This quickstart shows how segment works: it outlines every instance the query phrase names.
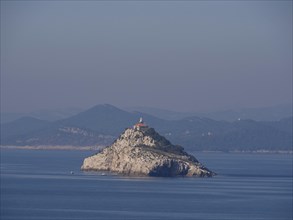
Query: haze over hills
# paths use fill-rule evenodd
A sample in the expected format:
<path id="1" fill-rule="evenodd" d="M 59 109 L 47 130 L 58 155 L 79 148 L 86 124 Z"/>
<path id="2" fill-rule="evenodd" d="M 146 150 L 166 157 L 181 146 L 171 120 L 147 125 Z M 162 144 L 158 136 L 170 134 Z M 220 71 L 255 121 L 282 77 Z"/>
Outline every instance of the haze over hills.
<path id="1" fill-rule="evenodd" d="M 151 107 L 129 107 L 121 108 L 128 112 L 141 112 L 160 118 L 167 120 L 178 120 L 194 116 L 211 118 L 212 119 L 217 120 L 234 121 L 240 119 L 250 119 L 258 121 L 276 121 L 288 117 L 292 116 L 292 103 L 278 105 L 259 108 L 247 108 L 228 110 L 219 111 L 199 112 L 185 112 L 175 111 Z M 42 120 L 49 121 L 55 121 L 68 118 L 77 114 L 85 110 L 83 108 L 70 108 L 47 110 L 41 110 L 28 113 L 21 113 L 1 112 L 1 119 L 0 123 L 7 123 L 23 117 L 31 117 Z"/>
<path id="2" fill-rule="evenodd" d="M 179 112 L 162 109 L 149 107 L 134 107 L 126 108 L 126 110 L 131 111 L 137 111 L 147 113 L 163 119 L 170 120 L 177 120 L 193 116 L 205 117 L 217 120 L 234 121 L 239 119 L 250 119 L 258 121 L 276 121 L 288 117 L 292 116 L 292 103 L 288 103 L 286 104 L 278 105 L 265 107 L 255 108 L 246 108 L 226 110 L 220 111 L 198 112 Z"/>
<path id="3" fill-rule="evenodd" d="M 109 145 L 126 128 L 131 126 L 136 123 L 139 117 L 143 117 L 148 125 L 155 128 L 158 132 L 165 136 L 175 144 L 180 144 L 188 150 L 210 150 L 229 151 L 275 150 L 292 150 L 292 116 L 281 120 L 271 121 L 237 120 L 232 122 L 226 121 L 220 121 L 212 119 L 194 116 L 176 120 L 169 120 L 163 119 L 141 112 L 128 112 L 111 105 L 106 104 L 104 105 L 98 105 L 70 117 L 60 120 L 54 122 L 50 122 L 33 118 L 23 118 L 10 123 L 1 124 L 1 145 L 33 146 L 44 145 L 69 145 L 76 146 Z"/>
<path id="4" fill-rule="evenodd" d="M 1 138 L 5 139 L 5 137 L 10 137 L 23 135 L 28 134 L 31 132 L 37 131 L 37 130 L 46 128 L 47 127 L 51 125 L 51 123 L 47 121 L 42 120 L 31 117 L 23 117 L 11 122 L 6 124 L 2 127 L 1 125 Z"/>
<path id="5" fill-rule="evenodd" d="M 1 112 L 1 123 L 6 123 L 11 122 L 20 118 L 25 117 L 31 117 L 42 120 L 49 121 L 55 121 L 63 119 L 74 115 L 79 113 L 83 111 L 83 109 L 79 108 L 65 108 L 63 109 L 43 110 L 36 111 L 27 113 L 18 112 L 18 113 L 5 112 Z"/>

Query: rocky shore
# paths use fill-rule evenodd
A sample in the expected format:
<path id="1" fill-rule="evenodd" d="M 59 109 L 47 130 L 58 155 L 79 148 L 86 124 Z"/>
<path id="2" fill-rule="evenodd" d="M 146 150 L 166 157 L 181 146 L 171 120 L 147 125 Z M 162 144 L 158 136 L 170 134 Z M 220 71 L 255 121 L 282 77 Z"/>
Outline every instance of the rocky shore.
<path id="1" fill-rule="evenodd" d="M 157 133 L 154 129 L 147 126 L 141 121 L 132 128 L 127 128 L 113 144 L 105 148 L 98 153 L 85 159 L 81 168 L 83 171 L 107 171 L 117 173 L 122 175 L 137 176 L 159 176 L 163 177 L 184 176 L 189 176 L 210 177 L 216 174 L 205 167 L 193 156 L 185 152 L 183 147 L 171 144 L 167 139 Z"/>

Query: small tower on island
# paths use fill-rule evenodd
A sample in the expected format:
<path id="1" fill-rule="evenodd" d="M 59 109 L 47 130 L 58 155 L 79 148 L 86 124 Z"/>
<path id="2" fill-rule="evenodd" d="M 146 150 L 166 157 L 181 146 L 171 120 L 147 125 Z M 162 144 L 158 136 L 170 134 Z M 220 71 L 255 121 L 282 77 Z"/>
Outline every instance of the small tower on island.
<path id="1" fill-rule="evenodd" d="M 139 131 L 147 129 L 148 127 L 144 122 L 142 117 L 140 117 L 139 122 L 134 125 L 133 128 L 134 130 L 138 130 Z"/>

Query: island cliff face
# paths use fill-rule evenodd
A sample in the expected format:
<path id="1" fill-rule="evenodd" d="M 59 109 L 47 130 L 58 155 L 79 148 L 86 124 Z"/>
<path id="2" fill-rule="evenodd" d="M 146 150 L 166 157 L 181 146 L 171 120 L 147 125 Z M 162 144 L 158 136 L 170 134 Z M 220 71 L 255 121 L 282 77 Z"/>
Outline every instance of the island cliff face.
<path id="1" fill-rule="evenodd" d="M 132 128 L 126 129 L 112 145 L 105 148 L 100 152 L 85 159 L 81 168 L 83 171 L 108 171 L 124 175 L 135 176 L 159 176 L 163 177 L 184 176 L 190 176 L 211 177 L 215 174 L 200 164 L 194 156 L 187 154 L 181 146 L 172 145 L 167 139 L 160 135 L 152 128 L 150 128 L 143 124 L 142 120 Z"/>

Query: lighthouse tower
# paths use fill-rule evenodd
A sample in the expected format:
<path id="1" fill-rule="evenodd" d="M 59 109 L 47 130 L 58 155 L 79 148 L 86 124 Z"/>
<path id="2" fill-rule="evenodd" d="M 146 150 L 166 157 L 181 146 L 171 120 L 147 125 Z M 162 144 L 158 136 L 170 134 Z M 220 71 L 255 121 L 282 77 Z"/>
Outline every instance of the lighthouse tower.
<path id="1" fill-rule="evenodd" d="M 133 128 L 134 130 L 138 130 L 139 131 L 147 129 L 148 127 L 144 122 L 142 117 L 140 117 L 139 122 L 134 125 Z"/>

